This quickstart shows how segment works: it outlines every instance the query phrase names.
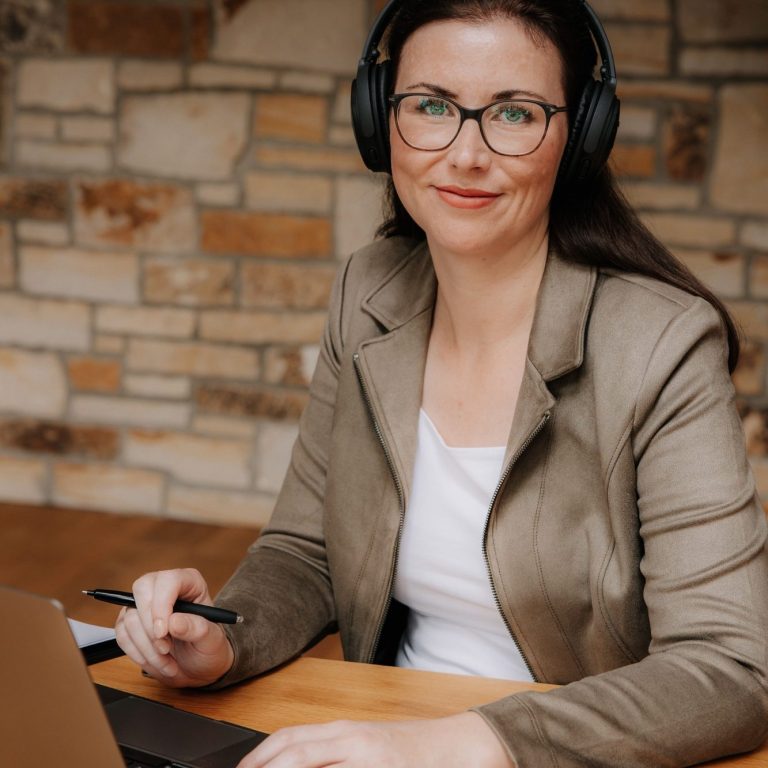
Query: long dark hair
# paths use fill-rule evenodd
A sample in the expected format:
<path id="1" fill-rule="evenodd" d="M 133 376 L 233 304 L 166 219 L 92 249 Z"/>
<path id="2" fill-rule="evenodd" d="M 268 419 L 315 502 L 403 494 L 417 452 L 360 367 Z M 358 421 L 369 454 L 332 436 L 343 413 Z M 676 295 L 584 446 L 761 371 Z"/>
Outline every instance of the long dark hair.
<path id="1" fill-rule="evenodd" d="M 729 371 L 733 372 L 738 361 L 740 348 L 739 335 L 733 320 L 722 302 L 645 227 L 621 192 L 609 167 L 605 166 L 590 183 L 581 183 L 576 191 L 557 184 L 551 201 L 549 234 L 552 247 L 561 255 L 574 261 L 646 275 L 660 280 L 708 301 L 720 314 L 727 334 Z M 480 22 L 502 17 L 518 19 L 535 38 L 549 40 L 560 53 L 563 61 L 564 86 L 571 124 L 583 89 L 594 71 L 597 55 L 586 21 L 575 0 L 406 0 L 398 10 L 388 30 L 387 50 L 393 69 L 393 84 L 404 44 L 417 29 L 431 22 L 450 19 Z M 378 228 L 377 235 L 387 237 L 400 235 L 423 240 L 426 235 L 404 207 L 390 177 L 387 186 L 385 203 L 388 209 L 384 223 Z"/>

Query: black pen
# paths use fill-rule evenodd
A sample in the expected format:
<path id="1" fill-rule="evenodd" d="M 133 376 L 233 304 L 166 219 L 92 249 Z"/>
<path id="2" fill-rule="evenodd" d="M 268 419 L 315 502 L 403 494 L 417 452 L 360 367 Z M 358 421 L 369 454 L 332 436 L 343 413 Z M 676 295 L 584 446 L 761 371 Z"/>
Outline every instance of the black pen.
<path id="1" fill-rule="evenodd" d="M 243 623 L 243 617 L 237 613 L 224 609 L 182 600 L 177 600 L 173 606 L 173 612 L 191 614 L 203 617 L 211 622 L 228 624 Z M 117 590 L 96 589 L 92 590 L 82 590 L 83 594 L 90 596 L 98 600 L 127 607 L 136 608 L 135 598 L 131 592 Z"/>

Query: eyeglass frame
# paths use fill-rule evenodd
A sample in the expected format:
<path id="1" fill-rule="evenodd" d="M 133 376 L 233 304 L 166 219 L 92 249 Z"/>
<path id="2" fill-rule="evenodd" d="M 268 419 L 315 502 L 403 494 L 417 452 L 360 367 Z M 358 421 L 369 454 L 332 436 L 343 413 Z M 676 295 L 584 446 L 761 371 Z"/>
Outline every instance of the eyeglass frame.
<path id="1" fill-rule="evenodd" d="M 532 154 L 542 145 L 546 137 L 551 119 L 555 114 L 568 111 L 568 106 L 558 106 L 553 104 L 532 99 L 498 99 L 482 107 L 474 109 L 466 108 L 451 98 L 431 93 L 408 92 L 391 94 L 386 101 L 393 107 L 396 127 L 401 138 L 406 145 L 418 151 L 435 152 L 447 149 L 457 138 L 466 120 L 475 120 L 478 124 L 481 136 L 487 147 L 496 154 L 507 157 L 522 157 Z M 498 151 L 490 144 L 483 130 L 482 115 L 490 108 L 499 104 L 511 102 L 515 103 L 536 104 L 544 110 L 546 117 L 545 127 L 541 138 L 537 145 L 528 152 L 517 154 L 509 154 Z M 461 118 L 454 137 L 444 146 L 432 149 L 425 149 L 414 146 L 407 141 L 403 135 L 398 121 L 399 105 L 404 99 L 413 96 L 419 96 L 437 99 L 447 102 L 456 108 Z"/>

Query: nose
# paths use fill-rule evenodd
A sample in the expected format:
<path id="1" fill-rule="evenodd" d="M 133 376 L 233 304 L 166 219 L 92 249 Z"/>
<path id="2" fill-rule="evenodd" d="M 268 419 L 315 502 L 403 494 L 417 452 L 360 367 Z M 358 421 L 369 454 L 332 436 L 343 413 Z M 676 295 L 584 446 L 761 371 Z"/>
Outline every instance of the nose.
<path id="1" fill-rule="evenodd" d="M 463 123 L 457 136 L 449 148 L 449 157 L 454 166 L 461 169 L 482 169 L 487 168 L 490 162 L 492 153 L 482 135 L 479 122 L 473 119 L 467 119 Z"/>

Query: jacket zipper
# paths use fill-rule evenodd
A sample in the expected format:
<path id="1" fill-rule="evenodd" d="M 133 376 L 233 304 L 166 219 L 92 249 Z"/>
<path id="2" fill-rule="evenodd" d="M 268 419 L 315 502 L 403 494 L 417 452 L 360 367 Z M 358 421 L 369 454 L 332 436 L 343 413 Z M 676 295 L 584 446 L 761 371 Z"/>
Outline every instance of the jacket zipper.
<path id="1" fill-rule="evenodd" d="M 394 582 L 397 559 L 405 514 L 405 502 L 402 484 L 395 468 L 391 454 L 373 409 L 369 391 L 360 369 L 359 354 L 354 352 L 353 361 L 356 373 L 361 389 L 375 432 L 384 452 L 387 463 L 397 491 L 399 508 L 399 518 L 397 535 L 391 561 L 391 574 L 387 589 L 387 602 L 379 620 L 370 654 L 367 661 L 372 664 L 376 655 L 383 630 L 384 624 L 392 602 L 392 586 Z"/>
<path id="2" fill-rule="evenodd" d="M 542 430 L 550 418 L 550 412 L 546 411 L 536 427 L 528 436 L 507 465 L 493 493 L 486 518 L 483 534 L 483 554 L 494 600 L 498 611 L 516 648 L 533 680 L 538 683 L 538 679 L 528 659 L 524 653 L 503 611 L 496 587 L 493 578 L 486 545 L 488 528 L 499 495 L 513 467 L 523 453 Z"/>

